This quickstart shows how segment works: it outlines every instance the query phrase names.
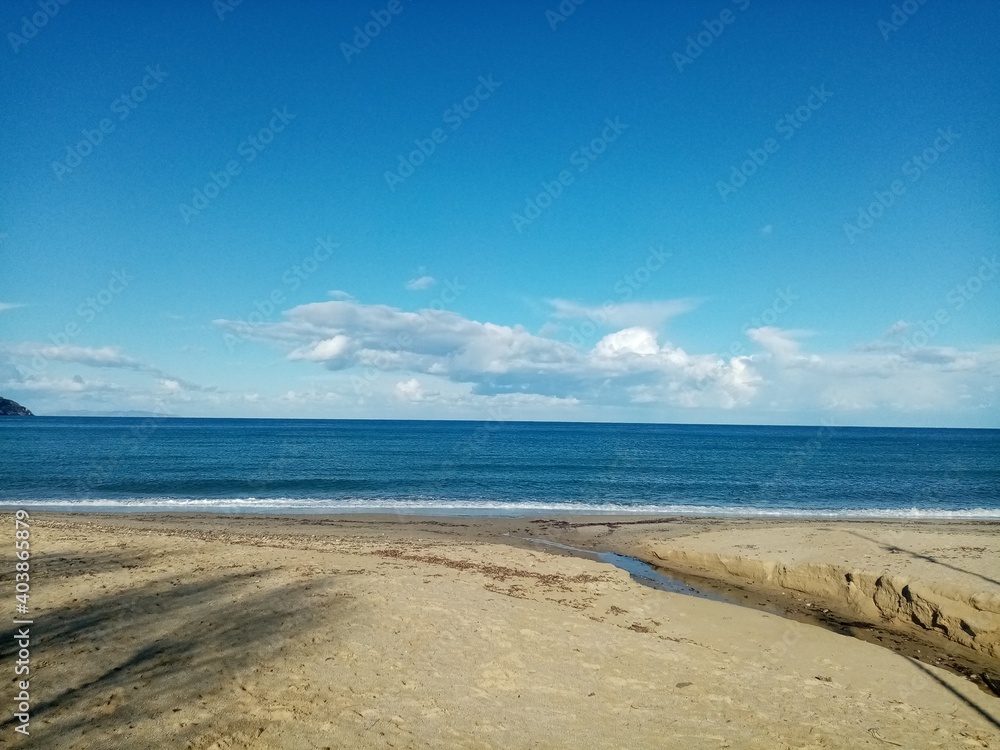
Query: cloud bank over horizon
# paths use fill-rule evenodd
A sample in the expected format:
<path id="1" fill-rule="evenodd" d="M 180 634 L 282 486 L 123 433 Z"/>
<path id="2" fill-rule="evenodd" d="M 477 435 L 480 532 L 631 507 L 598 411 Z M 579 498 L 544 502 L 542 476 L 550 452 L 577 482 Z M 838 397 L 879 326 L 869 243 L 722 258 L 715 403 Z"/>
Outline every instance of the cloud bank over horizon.
<path id="1" fill-rule="evenodd" d="M 450 310 L 426 308 L 413 310 L 361 302 L 341 292 L 337 299 L 296 305 L 265 321 L 218 319 L 211 322 L 229 346 L 247 347 L 294 374 L 286 387 L 251 382 L 247 387 L 199 384 L 127 354 L 115 346 L 92 347 L 26 342 L 0 346 L 0 386 L 5 394 L 24 397 L 42 412 L 144 409 L 185 415 L 517 419 L 660 421 L 763 423 L 816 422 L 820 416 L 841 424 L 868 423 L 890 413 L 901 424 L 936 423 L 942 415 L 965 416 L 970 423 L 986 422 L 997 411 L 1000 346 L 962 348 L 914 344 L 911 324 L 899 320 L 882 335 L 844 351 L 812 352 L 805 345 L 821 341 L 821 332 L 766 325 L 745 328 L 746 352 L 736 355 L 689 351 L 671 342 L 662 330 L 678 315 L 695 314 L 702 301 L 691 298 L 639 302 L 601 307 L 560 299 L 548 300 L 548 320 L 534 333 L 524 326 L 477 321 Z M 592 321 L 592 340 L 580 341 L 579 321 Z"/>

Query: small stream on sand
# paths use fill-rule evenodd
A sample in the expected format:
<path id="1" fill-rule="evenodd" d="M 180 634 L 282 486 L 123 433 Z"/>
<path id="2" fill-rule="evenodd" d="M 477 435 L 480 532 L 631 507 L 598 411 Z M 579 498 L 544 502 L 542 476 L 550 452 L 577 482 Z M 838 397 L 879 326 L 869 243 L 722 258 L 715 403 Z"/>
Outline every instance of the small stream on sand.
<path id="1" fill-rule="evenodd" d="M 636 558 L 611 552 L 596 552 L 556 542 L 534 538 L 522 538 L 526 541 L 536 544 L 554 547 L 565 551 L 574 556 L 609 564 L 629 573 L 636 582 L 654 589 L 722 602 L 736 604 L 742 604 L 739 601 L 696 588 L 675 578 L 670 577 L 660 572 L 650 565 Z"/>

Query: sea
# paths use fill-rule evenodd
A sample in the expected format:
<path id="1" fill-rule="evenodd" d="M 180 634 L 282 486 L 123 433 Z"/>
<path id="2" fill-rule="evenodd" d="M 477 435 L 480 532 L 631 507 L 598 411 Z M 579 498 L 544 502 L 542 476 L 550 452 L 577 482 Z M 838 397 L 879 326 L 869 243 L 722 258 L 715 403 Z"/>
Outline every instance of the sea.
<path id="1" fill-rule="evenodd" d="M 363 512 L 509 516 L 557 514 L 654 514 L 706 516 L 973 519 L 1000 519 L 1000 430 L 517 422 L 48 417 L 0 418 L 0 507 L 68 511 L 135 511 L 293 514 Z"/>

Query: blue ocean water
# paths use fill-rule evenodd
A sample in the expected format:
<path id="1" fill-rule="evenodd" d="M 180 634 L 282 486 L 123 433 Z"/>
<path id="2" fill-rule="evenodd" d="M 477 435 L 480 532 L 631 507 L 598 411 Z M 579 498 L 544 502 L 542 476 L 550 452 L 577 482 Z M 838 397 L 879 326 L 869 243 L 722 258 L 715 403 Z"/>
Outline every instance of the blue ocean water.
<path id="1" fill-rule="evenodd" d="M 41 509 L 148 510 L 291 513 L 365 511 L 461 513 L 498 515 L 561 512 L 660 512 L 669 514 L 1000 518 L 1000 430 L 918 429 L 496 422 L 36 417 L 0 419 L 0 506 Z"/>

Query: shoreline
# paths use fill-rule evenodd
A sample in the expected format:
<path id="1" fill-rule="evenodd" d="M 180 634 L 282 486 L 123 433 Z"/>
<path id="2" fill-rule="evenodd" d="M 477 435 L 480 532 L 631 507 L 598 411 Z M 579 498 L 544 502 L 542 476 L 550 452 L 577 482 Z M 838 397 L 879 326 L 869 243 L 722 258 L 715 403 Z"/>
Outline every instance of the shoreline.
<path id="1" fill-rule="evenodd" d="M 525 747 L 546 741 L 530 723 L 536 709 L 548 717 L 540 726 L 580 745 L 659 747 L 664 735 L 699 737 L 690 747 L 757 746 L 816 743 L 834 747 L 863 747 L 874 735 L 912 747 L 951 747 L 977 736 L 985 747 L 1000 746 L 1000 699 L 963 677 L 956 648 L 938 635 L 922 644 L 900 627 L 868 633 L 900 635 L 898 644 L 843 637 L 835 632 L 836 608 L 793 588 L 777 593 L 766 581 L 730 579 L 706 565 L 701 578 L 655 555 L 667 548 L 726 556 L 726 543 L 766 560 L 768 535 L 777 534 L 782 554 L 794 556 L 796 535 L 809 534 L 808 554 L 849 554 L 839 536 L 852 526 L 914 545 L 921 540 L 981 551 L 950 570 L 922 561 L 932 579 L 963 587 L 976 571 L 1000 569 L 1000 524 L 956 522 L 847 522 L 759 519 L 560 516 L 497 518 L 379 514 L 306 515 L 39 513 L 33 520 L 33 590 L 39 598 L 38 618 L 52 633 L 38 646 L 47 663 L 38 672 L 39 690 L 70 686 L 41 700 L 41 726 L 68 733 L 87 746 L 83 733 L 138 727 L 150 737 L 172 736 L 172 746 L 202 748 L 234 741 L 261 747 L 320 746 L 383 746 L 377 732 L 398 746 Z M 742 606 L 650 589 L 619 568 L 532 542 L 530 538 L 635 557 Z M 923 570 L 894 552 L 865 551 L 898 576 Z M 976 670 L 991 669 L 988 652 L 970 650 Z M 94 704 L 106 707 L 88 720 Z"/>
<path id="2" fill-rule="evenodd" d="M 783 508 L 767 510 L 735 506 L 640 506 L 633 510 L 626 510 L 619 506 L 596 506 L 583 504 L 573 507 L 557 505 L 490 505 L 478 507 L 463 503 L 452 506 L 389 505 L 381 506 L 366 504 L 342 508 L 294 506 L 282 507 L 250 504 L 238 498 L 239 504 L 225 505 L 226 499 L 187 500 L 164 499 L 163 504 L 140 505 L 116 501 L 76 502 L 61 504 L 33 504 L 29 501 L 0 501 L 0 513 L 24 509 L 38 513 L 74 515 L 203 515 L 225 517 L 249 515 L 282 518 L 332 518 L 364 516 L 477 519 L 529 519 L 555 517 L 570 519 L 603 518 L 622 523 L 627 520 L 664 519 L 696 522 L 716 519 L 738 521 L 790 521 L 921 522 L 1000 522 L 1000 509 L 981 507 L 939 511 L 915 508 L 904 510 L 886 508 L 833 510 Z"/>

